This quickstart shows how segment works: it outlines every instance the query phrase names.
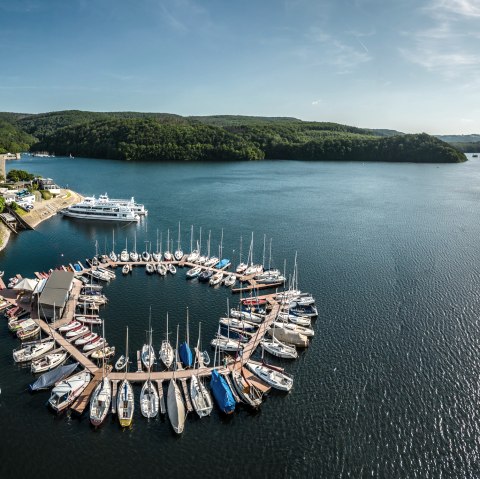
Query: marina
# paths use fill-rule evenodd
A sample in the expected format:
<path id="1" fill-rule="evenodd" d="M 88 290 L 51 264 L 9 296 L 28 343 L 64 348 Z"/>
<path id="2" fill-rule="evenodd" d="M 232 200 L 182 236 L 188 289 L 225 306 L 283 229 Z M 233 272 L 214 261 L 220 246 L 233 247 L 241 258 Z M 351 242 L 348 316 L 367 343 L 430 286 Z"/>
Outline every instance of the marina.
<path id="1" fill-rule="evenodd" d="M 53 321 L 49 322 L 39 315 L 40 307 L 35 310 L 33 301 L 28 305 L 22 304 L 21 308 L 38 325 L 46 336 L 54 340 L 60 351 L 64 351 L 86 371 L 90 373 L 92 378 L 86 387 L 70 406 L 75 413 L 82 414 L 88 406 L 92 394 L 104 377 L 103 368 L 91 360 L 91 356 L 94 351 L 105 351 L 106 341 L 91 333 L 90 337 L 99 339 L 81 339 L 89 330 L 77 319 L 92 322 L 76 312 L 78 306 L 86 303 L 84 289 L 95 293 L 90 301 L 96 301 L 100 297 L 101 287 L 91 283 L 87 285 L 80 279 L 87 277 L 100 281 L 108 282 L 115 277 L 113 270 L 126 265 L 130 268 L 145 268 L 148 273 L 147 266 L 153 264 L 155 270 L 163 263 L 151 261 L 112 261 L 107 255 L 85 260 L 89 267 L 81 267 L 78 272 L 72 265 L 68 268 L 64 267 L 59 272 L 53 272 L 48 276 L 55 277 L 55 285 L 61 281 L 56 277 L 64 277 L 68 284 L 68 270 L 74 273 L 66 302 L 61 310 L 60 319 L 55 320 L 55 311 Z M 266 295 L 252 297 L 245 303 L 251 307 L 261 304 L 269 306 L 270 310 L 263 318 L 256 331 L 242 348 L 241 355 L 226 357 L 222 365 L 204 366 L 203 356 L 198 347 L 193 349 L 197 368 L 183 367 L 177 358 L 177 366 L 172 370 L 155 371 L 148 367 L 145 372 L 141 351 L 136 352 L 137 370 L 133 372 L 112 372 L 111 366 L 107 373 L 108 380 L 114 383 L 112 394 L 114 404 L 119 381 L 123 380 L 132 383 L 144 383 L 149 380 L 157 385 L 161 414 L 165 413 L 164 395 L 162 387 L 163 381 L 179 380 L 185 401 L 186 410 L 188 414 L 194 411 L 190 398 L 187 381 L 193 376 L 197 378 L 210 377 L 215 370 L 224 377 L 233 397 L 237 403 L 242 402 L 231 382 L 230 375 L 232 371 L 238 371 L 243 375 L 247 363 L 274 323 L 278 319 L 283 299 L 277 299 L 277 292 Z M 221 276 L 231 264 L 229 260 L 216 261 L 219 267 L 200 265 L 190 261 L 191 255 L 185 255 L 177 261 L 173 259 L 163 264 L 184 268 L 198 268 L 202 271 L 208 271 Z M 248 275 L 233 272 L 229 274 L 248 286 L 240 290 L 252 291 L 267 287 L 273 288 L 284 283 L 265 285 L 255 283 L 255 274 Z M 11 308 L 18 308 L 16 301 L 17 290 L 7 288 L 5 297 L 10 298 Z M 259 390 L 265 395 L 271 388 L 259 378 L 250 384 L 260 385 Z M 101 345 L 87 351 L 88 346 L 78 347 L 77 344 L 93 344 L 97 340 Z M 44 281 L 44 276 L 37 272 L 35 276 Z M 245 379 L 248 383 L 252 377 L 250 373 Z M 41 304 L 43 294 L 36 300 Z M 116 407 L 112 404 L 112 413 Z M 63 331 L 66 337 L 59 333 Z"/>

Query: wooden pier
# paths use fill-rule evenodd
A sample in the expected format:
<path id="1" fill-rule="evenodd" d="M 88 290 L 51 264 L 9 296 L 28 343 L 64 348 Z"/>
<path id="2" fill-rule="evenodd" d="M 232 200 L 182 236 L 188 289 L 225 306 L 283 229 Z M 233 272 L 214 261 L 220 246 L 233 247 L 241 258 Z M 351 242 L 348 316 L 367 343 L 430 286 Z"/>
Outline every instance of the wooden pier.
<path id="1" fill-rule="evenodd" d="M 71 408 L 74 412 L 78 414 L 82 414 L 89 403 L 90 397 L 93 392 L 95 388 L 102 379 L 102 370 L 96 372 L 93 378 L 81 394 L 73 404 Z"/>
<path id="2" fill-rule="evenodd" d="M 186 378 L 181 378 L 180 381 L 182 385 L 183 392 L 187 409 L 188 412 L 192 412 L 193 410 L 188 389 L 187 380 Z"/>
<path id="3" fill-rule="evenodd" d="M 164 397 L 163 384 L 163 380 L 157 380 L 155 381 L 157 385 L 159 398 L 160 410 L 161 414 L 165 414 L 166 412 L 165 401 Z"/>

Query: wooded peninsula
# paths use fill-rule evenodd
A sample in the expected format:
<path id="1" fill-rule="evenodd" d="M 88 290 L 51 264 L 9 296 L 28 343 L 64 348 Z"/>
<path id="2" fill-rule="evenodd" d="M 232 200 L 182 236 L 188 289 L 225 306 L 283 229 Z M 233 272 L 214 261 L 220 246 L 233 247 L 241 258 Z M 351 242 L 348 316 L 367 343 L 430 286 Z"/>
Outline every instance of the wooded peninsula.
<path id="1" fill-rule="evenodd" d="M 455 147 L 433 136 L 425 134 L 405 134 L 388 130 L 372 130 L 325 122 L 308 122 L 286 117 L 214 116 L 197 116 L 183 117 L 178 115 L 158 113 L 114 112 L 105 113 L 70 110 L 40 114 L 0 113 L 0 153 L 27 151 L 46 151 L 59 155 L 138 161 L 222 161 L 274 159 L 312 161 L 377 161 L 400 162 L 451 163 L 467 161 L 465 155 Z"/>

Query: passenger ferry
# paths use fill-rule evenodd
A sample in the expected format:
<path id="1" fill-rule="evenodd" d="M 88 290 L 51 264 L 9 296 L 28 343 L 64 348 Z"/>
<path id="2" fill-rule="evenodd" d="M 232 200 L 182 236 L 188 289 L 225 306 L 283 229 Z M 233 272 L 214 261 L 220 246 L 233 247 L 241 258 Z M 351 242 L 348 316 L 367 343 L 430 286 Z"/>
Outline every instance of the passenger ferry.
<path id="1" fill-rule="evenodd" d="M 106 193 L 99 196 L 99 202 L 112 203 L 130 208 L 135 214 L 142 215 L 147 215 L 148 211 L 143 204 L 136 203 L 133 196 L 130 200 L 118 199 L 110 199 Z"/>
<path id="2" fill-rule="evenodd" d="M 97 199 L 94 197 L 85 197 L 83 201 L 77 204 L 73 205 L 61 210 L 61 213 L 65 216 L 76 218 L 98 220 L 132 222 L 138 222 L 140 218 L 131 208 L 109 201 Z"/>

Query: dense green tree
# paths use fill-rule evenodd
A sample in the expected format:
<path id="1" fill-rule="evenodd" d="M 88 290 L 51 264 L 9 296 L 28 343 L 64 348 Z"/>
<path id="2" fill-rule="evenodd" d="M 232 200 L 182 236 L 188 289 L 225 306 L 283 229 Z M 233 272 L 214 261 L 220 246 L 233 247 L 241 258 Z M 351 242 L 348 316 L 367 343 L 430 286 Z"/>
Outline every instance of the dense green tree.
<path id="1" fill-rule="evenodd" d="M 11 169 L 7 174 L 7 180 L 10 181 L 14 182 L 23 181 L 30 181 L 34 179 L 35 175 L 31 174 L 24 170 Z"/>
<path id="2" fill-rule="evenodd" d="M 38 141 L 31 148 L 32 152 L 44 150 L 60 155 L 89 156 L 101 158 L 134 161 L 225 161 L 271 159 L 293 159 L 309 161 L 325 160 L 332 161 L 399 161 L 422 162 L 465 162 L 465 156 L 452 146 L 426 134 L 407 135 L 391 130 L 371 130 L 326 122 L 304 122 L 295 118 L 235 116 L 222 115 L 202 117 L 189 117 L 160 113 L 118 112 L 105 113 L 71 110 L 40 114 L 26 114 L 0 113 L 0 152 L 2 147 L 1 125 L 26 135 L 24 139 L 14 138 L 9 140 L 10 151 L 18 151 L 33 143 L 33 135 Z"/>

